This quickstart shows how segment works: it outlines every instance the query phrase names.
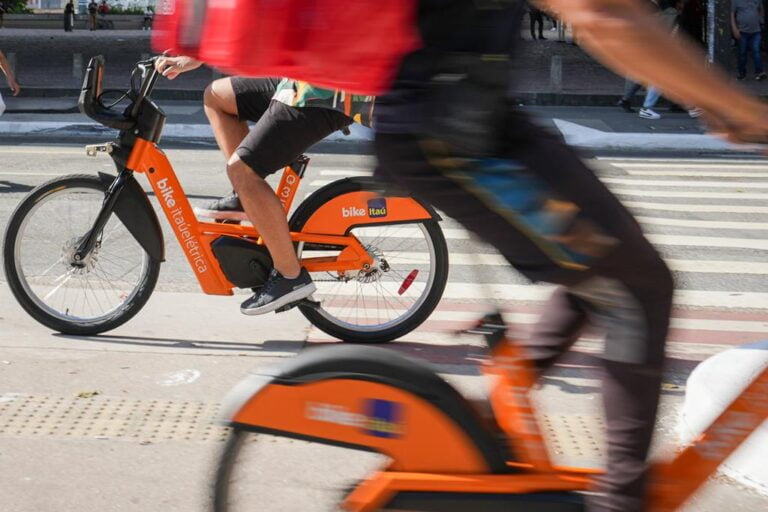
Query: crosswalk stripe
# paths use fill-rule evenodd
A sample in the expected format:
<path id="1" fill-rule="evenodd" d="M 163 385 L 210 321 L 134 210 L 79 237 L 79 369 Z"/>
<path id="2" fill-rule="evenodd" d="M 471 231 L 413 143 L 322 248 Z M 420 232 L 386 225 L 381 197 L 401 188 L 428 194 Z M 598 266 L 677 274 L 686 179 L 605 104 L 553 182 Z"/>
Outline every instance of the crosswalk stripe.
<path id="1" fill-rule="evenodd" d="M 605 177 L 600 179 L 605 183 L 634 186 L 671 187 L 704 188 L 726 188 L 749 189 L 768 189 L 768 182 L 721 181 L 676 180 L 648 180 L 628 178 L 621 178 Z"/>
<path id="2" fill-rule="evenodd" d="M 716 171 L 698 170 L 690 171 L 686 170 L 674 171 L 646 170 L 635 170 L 631 169 L 624 169 L 629 175 L 636 176 L 659 176 L 682 177 L 703 177 L 726 178 L 768 178 L 768 173 L 756 172 L 736 172 Z"/>
<path id="3" fill-rule="evenodd" d="M 372 171 L 354 170 L 348 170 L 330 169 L 320 171 L 320 176 L 334 176 L 349 177 L 372 176 Z"/>
<path id="4" fill-rule="evenodd" d="M 729 261 L 695 260 L 666 259 L 667 264 L 672 270 L 680 272 L 739 274 L 747 274 L 768 275 L 768 263 L 748 261 Z M 508 267 L 509 263 L 502 255 L 491 253 L 461 253 L 451 252 L 449 258 L 450 266 L 495 266 Z M 427 252 L 397 252 L 388 254 L 391 258 L 391 263 L 402 264 L 409 263 L 427 265 L 431 259 Z M 322 256 L 327 254 L 319 253 L 315 256 Z M 336 254 L 330 252 L 326 255 Z"/>
<path id="5" fill-rule="evenodd" d="M 768 249 L 768 240 L 741 238 L 673 235 L 653 234 L 646 234 L 647 238 L 657 245 L 674 246 L 717 247 L 752 249 Z M 385 236 L 401 238 L 423 238 L 423 233 L 418 228 L 402 227 L 393 232 L 386 227 L 364 227 L 365 231 L 359 234 L 366 236 Z M 446 228 L 442 230 L 446 240 L 464 240 L 472 238 L 471 234 L 464 229 L 456 228 Z"/>
<path id="6" fill-rule="evenodd" d="M 740 161 L 731 163 L 713 162 L 702 163 L 690 162 L 666 162 L 662 163 L 656 162 L 629 162 L 622 161 L 618 162 L 609 162 L 615 166 L 628 169 L 694 169 L 711 170 L 722 169 L 726 167 L 730 169 L 744 169 L 763 170 L 768 171 L 768 163 L 761 161 L 748 162 Z"/>
<path id="7" fill-rule="evenodd" d="M 741 238 L 711 237 L 656 234 L 646 234 L 646 237 L 653 243 L 657 245 L 676 246 L 689 246 L 704 247 L 743 248 L 747 249 L 768 250 L 768 240 Z"/>
<path id="8" fill-rule="evenodd" d="M 723 199 L 748 200 L 752 199 L 763 200 L 768 200 L 768 193 L 711 192 L 685 191 L 649 190 L 642 190 L 622 188 L 611 188 L 612 192 L 617 195 L 641 197 L 678 198 L 709 199 Z M 691 185 L 692 189 L 696 185 Z"/>
<path id="9" fill-rule="evenodd" d="M 682 219 L 649 217 L 643 216 L 634 217 L 642 224 L 658 225 L 695 228 L 708 229 L 723 229 L 746 230 L 768 230 L 768 222 L 721 221 L 697 220 Z"/>
<path id="10" fill-rule="evenodd" d="M 729 166 L 738 165 L 762 165 L 768 167 L 765 159 L 725 158 L 684 158 L 674 159 L 656 158 L 634 157 L 610 157 L 598 156 L 594 158 L 599 161 L 620 164 L 634 165 L 640 167 L 665 167 L 671 165 L 725 165 Z"/>
<path id="11" fill-rule="evenodd" d="M 621 200 L 623 204 L 630 208 L 644 209 L 666 211 L 686 212 L 707 213 L 735 213 L 758 214 L 764 214 L 768 213 L 768 207 L 754 206 L 728 205 L 692 204 L 666 203 Z"/>
<path id="12" fill-rule="evenodd" d="M 448 282 L 442 299 L 478 300 L 491 302 L 502 301 L 525 302 L 537 302 L 546 300 L 552 292 L 552 286 L 546 285 L 506 284 L 490 283 L 480 284 L 470 283 Z M 677 290 L 675 294 L 674 303 L 679 306 L 694 307 L 711 307 L 768 310 L 768 293 L 761 292 L 714 291 L 706 290 Z M 380 292 L 396 297 L 399 286 L 394 282 L 380 283 Z M 357 295 L 360 291 L 354 287 L 340 287 L 333 292 L 339 296 Z M 419 291 L 414 288 L 414 292 Z"/>

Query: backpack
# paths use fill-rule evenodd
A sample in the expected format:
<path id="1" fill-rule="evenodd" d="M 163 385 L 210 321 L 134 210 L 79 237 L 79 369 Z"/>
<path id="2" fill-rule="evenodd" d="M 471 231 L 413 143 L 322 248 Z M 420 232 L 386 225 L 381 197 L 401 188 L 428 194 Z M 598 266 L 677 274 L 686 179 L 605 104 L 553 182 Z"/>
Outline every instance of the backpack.
<path id="1" fill-rule="evenodd" d="M 165 51 L 192 56 L 228 73 L 247 76 L 283 76 L 302 80 L 324 88 L 344 90 L 363 95 L 375 95 L 386 91 L 393 80 L 399 63 L 404 56 L 420 47 L 420 40 L 415 23 L 417 0 L 232 0 L 225 2 L 214 0 L 159 0 L 152 41 L 155 51 Z"/>

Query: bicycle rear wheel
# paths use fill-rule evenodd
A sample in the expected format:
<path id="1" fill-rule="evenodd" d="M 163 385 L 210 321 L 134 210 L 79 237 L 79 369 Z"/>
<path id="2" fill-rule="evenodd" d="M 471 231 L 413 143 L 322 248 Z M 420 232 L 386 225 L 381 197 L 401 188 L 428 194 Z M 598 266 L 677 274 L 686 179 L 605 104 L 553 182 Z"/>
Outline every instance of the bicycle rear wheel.
<path id="1" fill-rule="evenodd" d="M 93 335 L 118 327 L 139 312 L 151 294 L 158 279 L 160 261 L 150 257 L 116 216 L 112 215 L 101 233 L 92 252 L 81 262 L 73 262 L 75 248 L 92 227 L 104 200 L 106 187 L 98 177 L 86 175 L 72 175 L 54 179 L 34 189 L 18 206 L 10 218 L 4 241 L 4 269 L 12 292 L 23 308 L 39 322 L 56 331 L 69 334 Z"/>
<path id="2" fill-rule="evenodd" d="M 300 306 L 301 311 L 311 323 L 330 336 L 349 342 L 366 343 L 383 343 L 399 338 L 421 325 L 430 315 L 441 299 L 447 280 L 449 263 L 446 242 L 438 223 L 433 220 L 415 220 L 411 223 L 360 225 L 352 228 L 349 234 L 356 237 L 375 261 L 370 269 L 351 272 L 315 272 L 311 274 L 317 288 L 313 298 L 321 303 L 319 308 Z M 314 197 L 309 199 L 307 208 L 316 209 L 339 195 L 362 190 L 373 189 L 376 185 L 370 181 L 349 179 L 331 184 L 326 191 L 318 191 Z M 299 257 L 336 256 L 341 252 L 330 248 L 305 244 L 299 246 Z M 299 231 L 302 226 L 292 225 L 292 231 Z"/>

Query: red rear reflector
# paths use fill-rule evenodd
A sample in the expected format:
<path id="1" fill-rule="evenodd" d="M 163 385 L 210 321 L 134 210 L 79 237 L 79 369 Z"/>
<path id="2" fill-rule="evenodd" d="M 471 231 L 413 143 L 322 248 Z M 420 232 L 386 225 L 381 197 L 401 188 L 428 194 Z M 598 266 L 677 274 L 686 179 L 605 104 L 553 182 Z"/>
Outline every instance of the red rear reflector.
<path id="1" fill-rule="evenodd" d="M 403 282 L 401 286 L 398 291 L 398 294 L 401 295 L 407 291 L 409 287 L 410 287 L 417 276 L 419 271 L 417 269 L 413 269 L 408 275 Z"/>

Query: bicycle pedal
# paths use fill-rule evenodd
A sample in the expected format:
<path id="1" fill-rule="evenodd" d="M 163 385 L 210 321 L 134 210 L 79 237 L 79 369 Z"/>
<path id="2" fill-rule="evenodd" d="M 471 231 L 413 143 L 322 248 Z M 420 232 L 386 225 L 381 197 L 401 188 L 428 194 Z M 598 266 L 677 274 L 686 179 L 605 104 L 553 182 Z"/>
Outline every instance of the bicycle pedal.
<path id="1" fill-rule="evenodd" d="M 295 307 L 299 306 L 303 306 L 311 308 L 316 310 L 320 308 L 320 302 L 311 300 L 306 298 L 298 301 L 287 304 L 275 310 L 275 313 L 279 313 L 287 311 Z"/>

